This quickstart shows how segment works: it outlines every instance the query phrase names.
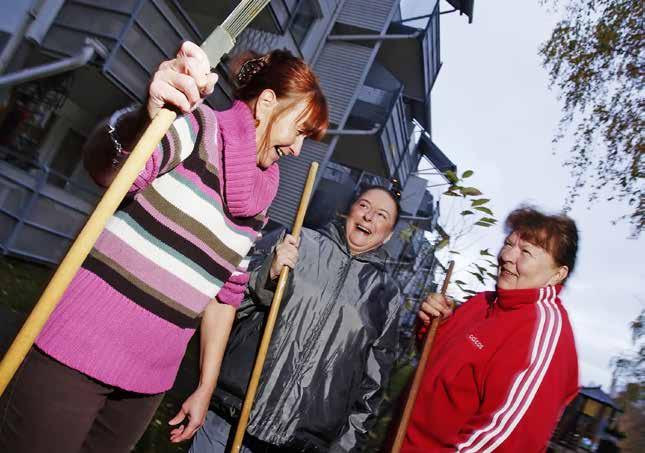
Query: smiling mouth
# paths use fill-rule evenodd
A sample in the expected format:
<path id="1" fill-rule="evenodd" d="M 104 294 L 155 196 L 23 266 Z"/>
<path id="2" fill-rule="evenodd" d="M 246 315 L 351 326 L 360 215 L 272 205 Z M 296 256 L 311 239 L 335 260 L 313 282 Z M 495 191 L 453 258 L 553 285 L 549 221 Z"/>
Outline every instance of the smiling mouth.
<path id="1" fill-rule="evenodd" d="M 506 269 L 502 269 L 501 274 L 503 276 L 513 277 L 516 278 L 518 277 L 517 274 L 514 273 Z"/>
<path id="2" fill-rule="evenodd" d="M 357 224 L 356 227 L 356 229 L 368 235 L 372 234 L 371 233 L 371 230 L 361 225 Z"/>

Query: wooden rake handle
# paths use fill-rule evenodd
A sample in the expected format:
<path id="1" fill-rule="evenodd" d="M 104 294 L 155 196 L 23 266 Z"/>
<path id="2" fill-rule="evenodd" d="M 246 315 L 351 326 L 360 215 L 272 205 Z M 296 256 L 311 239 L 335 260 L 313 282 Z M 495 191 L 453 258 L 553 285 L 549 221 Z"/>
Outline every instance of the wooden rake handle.
<path id="1" fill-rule="evenodd" d="M 153 119 L 124 164 L 96 207 L 62 261 L 27 319 L 0 363 L 0 395 L 3 393 L 68 286 L 94 245 L 106 224 L 118 207 L 154 150 L 176 118 L 176 113 L 167 109 L 161 109 Z"/>
<path id="2" fill-rule="evenodd" d="M 409 421 L 425 370 L 434 339 L 440 322 L 440 317 L 437 317 L 432 320 L 429 330 L 425 339 L 422 351 L 406 403 L 391 452 L 394 453 L 399 453 L 405 437 Z M 452 260 L 449 264 L 442 286 L 440 294 L 445 296 L 455 264 Z"/>
<path id="3" fill-rule="evenodd" d="M 239 453 L 246 430 L 247 425 L 266 357 L 272 334 L 276 322 L 282 299 L 288 278 L 289 271 L 289 267 L 284 266 L 281 270 L 272 302 L 267 318 L 264 331 L 247 390 L 231 449 L 231 453 Z M 297 238 L 299 238 L 302 226 L 313 188 L 318 168 L 318 162 L 312 162 L 309 171 L 301 198 L 299 208 L 293 226 L 291 234 Z"/>

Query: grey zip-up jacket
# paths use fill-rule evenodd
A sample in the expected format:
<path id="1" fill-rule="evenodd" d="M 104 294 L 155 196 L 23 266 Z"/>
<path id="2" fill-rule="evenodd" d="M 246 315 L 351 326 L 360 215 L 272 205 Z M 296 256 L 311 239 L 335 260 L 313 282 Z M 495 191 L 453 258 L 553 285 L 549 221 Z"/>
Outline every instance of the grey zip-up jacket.
<path id="1" fill-rule="evenodd" d="M 397 285 L 384 269 L 385 251 L 378 250 L 351 257 L 347 247 L 343 224 L 332 224 L 320 231 L 302 229 L 298 262 L 290 277 L 268 352 L 248 428 L 249 433 L 262 441 L 294 451 L 362 451 L 367 434 L 372 424 L 394 361 L 398 336 L 398 318 L 402 299 Z M 274 283 L 267 278 L 273 256 L 269 255 L 259 269 L 252 272 L 249 287 L 255 305 L 243 304 L 241 315 L 231 334 L 213 405 L 225 416 L 236 418 L 247 386 L 266 308 L 272 301 Z"/>

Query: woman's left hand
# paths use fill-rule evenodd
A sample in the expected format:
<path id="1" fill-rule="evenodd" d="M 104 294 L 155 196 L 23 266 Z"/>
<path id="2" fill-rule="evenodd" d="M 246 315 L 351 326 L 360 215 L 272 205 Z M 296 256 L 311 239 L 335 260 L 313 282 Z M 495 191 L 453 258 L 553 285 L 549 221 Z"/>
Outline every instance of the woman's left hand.
<path id="1" fill-rule="evenodd" d="M 182 405 L 177 415 L 167 423 L 172 426 L 178 425 L 188 418 L 188 425 L 182 424 L 170 432 L 170 441 L 174 443 L 182 442 L 191 438 L 204 423 L 210 402 L 212 393 L 198 388 L 194 393 L 190 395 Z"/>

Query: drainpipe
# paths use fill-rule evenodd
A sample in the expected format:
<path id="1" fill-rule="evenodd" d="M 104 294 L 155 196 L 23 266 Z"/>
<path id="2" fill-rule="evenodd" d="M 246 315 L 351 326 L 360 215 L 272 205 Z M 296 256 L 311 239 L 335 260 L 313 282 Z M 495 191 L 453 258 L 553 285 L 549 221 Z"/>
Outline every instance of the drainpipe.
<path id="1" fill-rule="evenodd" d="M 33 14 L 30 10 L 24 16 L 19 28 L 16 31 L 11 37 L 4 47 L 0 52 L 0 75 L 4 72 L 18 50 L 30 25 L 33 20 Z"/>
<path id="2" fill-rule="evenodd" d="M 392 34 L 388 35 L 368 34 L 353 34 L 349 35 L 345 34 L 333 35 L 328 36 L 327 41 L 380 41 L 389 40 L 412 39 L 416 39 L 424 33 L 424 30 L 418 30 L 413 33 L 407 34 Z"/>
<path id="3" fill-rule="evenodd" d="M 373 135 L 377 133 L 381 129 L 381 125 L 377 123 L 373 128 L 368 130 L 354 129 L 347 129 L 343 128 L 339 129 L 328 129 L 326 132 L 327 135 L 342 136 L 364 136 Z"/>
<path id="4" fill-rule="evenodd" d="M 45 0 L 42 4 L 35 15 L 35 17 L 25 34 L 25 38 L 39 45 L 41 45 L 45 35 L 46 35 L 66 0 Z"/>
<path id="5" fill-rule="evenodd" d="M 76 69 L 85 65 L 97 54 L 103 57 L 107 56 L 107 50 L 102 44 L 95 40 L 90 38 L 86 38 L 85 46 L 74 56 L 46 64 L 14 72 L 0 77 L 0 87 L 7 87 L 55 75 Z"/>

